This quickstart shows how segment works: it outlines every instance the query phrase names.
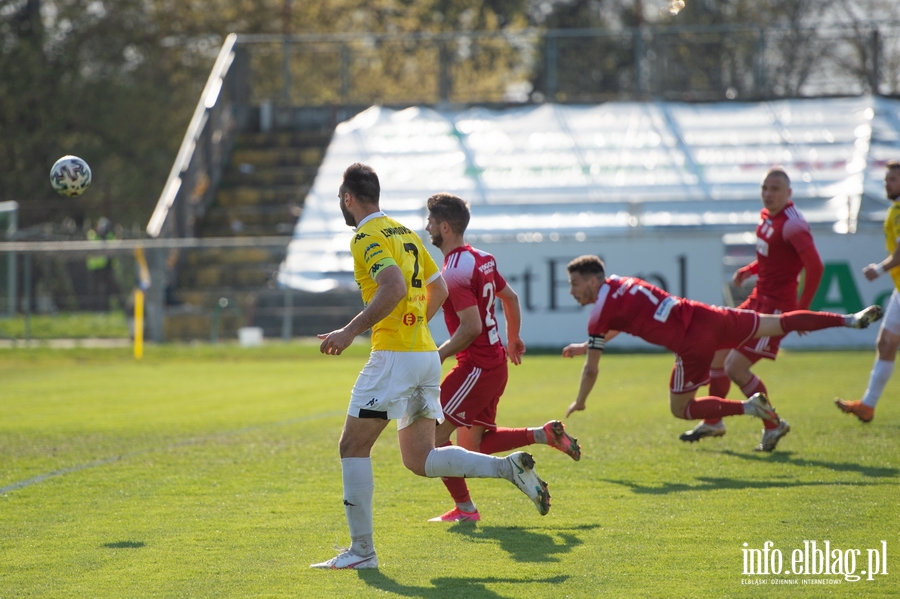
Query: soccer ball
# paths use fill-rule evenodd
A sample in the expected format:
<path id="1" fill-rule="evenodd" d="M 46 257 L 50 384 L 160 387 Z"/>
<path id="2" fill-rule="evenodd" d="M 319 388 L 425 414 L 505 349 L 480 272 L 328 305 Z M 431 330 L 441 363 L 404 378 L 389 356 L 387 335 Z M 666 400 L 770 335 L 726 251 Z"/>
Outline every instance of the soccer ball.
<path id="1" fill-rule="evenodd" d="M 59 194 L 67 196 L 79 196 L 91 185 L 92 177 L 90 168 L 84 160 L 76 156 L 68 155 L 57 160 L 52 167 L 50 174 L 51 185 Z"/>

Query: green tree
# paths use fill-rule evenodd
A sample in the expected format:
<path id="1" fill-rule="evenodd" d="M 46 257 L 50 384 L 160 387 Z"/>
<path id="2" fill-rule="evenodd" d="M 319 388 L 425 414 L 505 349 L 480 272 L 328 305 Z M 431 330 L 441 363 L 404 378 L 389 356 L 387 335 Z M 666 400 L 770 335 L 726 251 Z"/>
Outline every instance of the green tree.
<path id="1" fill-rule="evenodd" d="M 121 224 L 145 223 L 160 190 L 210 64 L 209 47 L 186 48 L 161 24 L 152 22 L 147 4 L 137 0 L 120 0 L 111 11 L 101 3 L 75 0 L 64 2 L 28 0 L 2 14 L 0 25 L 0 145 L 1 199 L 20 202 L 20 225 L 24 228 L 44 221 L 60 221 L 63 216 L 95 220 L 102 214 Z M 79 198 L 60 198 L 54 194 L 47 179 L 51 164 L 63 154 L 78 154 L 90 163 L 94 176 L 92 188 Z"/>

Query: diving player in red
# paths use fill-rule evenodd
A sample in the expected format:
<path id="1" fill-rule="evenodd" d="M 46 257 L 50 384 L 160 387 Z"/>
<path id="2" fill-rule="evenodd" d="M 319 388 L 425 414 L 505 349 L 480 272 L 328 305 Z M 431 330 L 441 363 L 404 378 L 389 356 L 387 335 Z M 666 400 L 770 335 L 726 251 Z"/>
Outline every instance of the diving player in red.
<path id="1" fill-rule="evenodd" d="M 437 446 L 450 445 L 449 437 L 456 429 L 458 445 L 473 451 L 491 454 L 538 443 L 547 444 L 565 453 L 576 461 L 581 458 L 578 442 L 565 432 L 562 422 L 552 421 L 539 428 L 499 428 L 496 424 L 497 405 L 508 381 L 507 355 L 513 364 L 519 365 L 526 348 L 520 336 L 521 315 L 517 296 L 498 271 L 494 257 L 465 243 L 463 237 L 470 218 L 469 206 L 460 197 L 446 193 L 439 193 L 427 199 L 428 223 L 426 228 L 434 245 L 444 254 L 443 275 L 450 293 L 443 305 L 444 318 L 451 337 L 438 348 L 441 362 L 455 354 L 457 362 L 441 383 L 441 403 L 445 419 L 436 429 Z M 429 521 L 478 521 L 480 515 L 471 499 L 465 478 L 443 478 L 444 482 L 457 505 L 454 509 Z M 495 299 L 499 299 L 503 305 L 509 351 L 503 346 L 494 312 Z"/>
<path id="2" fill-rule="evenodd" d="M 769 314 L 779 314 L 799 309 L 807 311 L 818 288 L 824 269 L 807 222 L 793 204 L 790 179 L 783 169 L 776 167 L 768 170 L 761 186 L 761 196 L 764 205 L 756 231 L 756 260 L 735 272 L 732 280 L 739 286 L 752 275 L 758 276 L 754 291 L 738 308 Z M 769 395 L 765 385 L 750 369 L 761 358 L 775 360 L 782 337 L 762 337 L 733 350 L 722 350 L 716 353 L 710 372 L 710 396 L 726 397 L 732 380 L 737 383 L 746 398 L 760 392 Z M 776 423 L 765 421 L 761 442 L 754 450 L 770 452 L 774 450 L 779 440 L 791 430 L 788 422 L 782 419 Z M 680 435 L 680 440 L 692 442 L 708 437 L 725 435 L 726 429 L 720 418 L 704 420 L 694 428 Z M 797 291 L 801 271 L 805 271 L 803 290 L 799 300 Z"/>
<path id="3" fill-rule="evenodd" d="M 603 262 L 596 256 L 587 255 L 577 258 L 567 265 L 571 295 L 582 305 L 592 305 L 588 326 L 588 342 L 567 345 L 563 352 L 564 357 L 587 354 L 576 399 L 568 408 L 566 415 L 585 408 L 587 399 L 597 379 L 599 361 L 606 343 L 620 332 L 632 334 L 652 344 L 663 346 L 677 355 L 670 381 L 670 410 L 675 417 L 685 419 L 712 418 L 748 414 L 773 422 L 780 420 L 764 393 L 758 393 L 745 401 L 734 401 L 712 396 L 695 398 L 698 388 L 708 383 L 710 365 L 716 350 L 740 347 L 752 339 L 781 336 L 792 331 L 811 331 L 837 327 L 864 328 L 883 317 L 880 306 L 871 306 L 853 315 L 798 310 L 779 315 L 767 315 L 748 310 L 716 307 L 670 295 L 663 290 L 638 278 L 606 277 Z"/>

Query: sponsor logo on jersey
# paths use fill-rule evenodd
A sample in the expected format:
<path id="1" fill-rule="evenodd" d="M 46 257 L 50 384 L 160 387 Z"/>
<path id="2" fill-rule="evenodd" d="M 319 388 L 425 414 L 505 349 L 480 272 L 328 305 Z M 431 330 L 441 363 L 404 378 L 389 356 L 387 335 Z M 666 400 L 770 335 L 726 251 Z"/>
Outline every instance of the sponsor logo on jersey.
<path id="1" fill-rule="evenodd" d="M 495 268 L 495 263 L 492 259 L 491 261 L 485 263 L 478 267 L 478 270 L 484 274 L 489 274 L 493 272 Z"/>
<path id="2" fill-rule="evenodd" d="M 384 265 L 380 262 L 375 264 L 370 268 L 371 276 L 374 277 L 377 273 L 383 266 Z"/>
<path id="3" fill-rule="evenodd" d="M 354 238 L 354 243 L 359 241 L 364 238 L 368 236 L 367 234 L 363 233 L 358 233 Z"/>
<path id="4" fill-rule="evenodd" d="M 415 325 L 418 320 L 415 314 L 411 313 L 405 313 L 402 320 L 405 325 L 410 326 Z"/>

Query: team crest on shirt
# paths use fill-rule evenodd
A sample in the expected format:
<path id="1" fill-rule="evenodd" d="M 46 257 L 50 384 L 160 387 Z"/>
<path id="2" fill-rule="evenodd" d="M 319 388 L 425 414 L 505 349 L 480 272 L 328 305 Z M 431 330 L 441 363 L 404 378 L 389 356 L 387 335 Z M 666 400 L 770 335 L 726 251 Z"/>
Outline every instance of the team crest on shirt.
<path id="1" fill-rule="evenodd" d="M 411 313 L 405 313 L 402 320 L 405 325 L 409 326 L 413 326 L 418 320 L 415 314 Z"/>

